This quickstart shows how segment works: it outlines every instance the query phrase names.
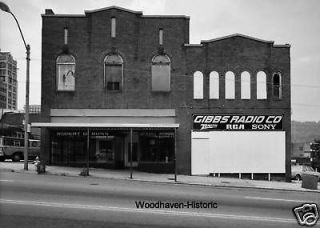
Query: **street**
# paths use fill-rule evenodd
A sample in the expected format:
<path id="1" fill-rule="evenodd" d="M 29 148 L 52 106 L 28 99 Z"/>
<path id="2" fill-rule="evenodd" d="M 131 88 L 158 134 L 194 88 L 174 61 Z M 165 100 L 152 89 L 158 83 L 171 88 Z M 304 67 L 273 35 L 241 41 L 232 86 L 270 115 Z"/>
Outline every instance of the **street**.
<path id="1" fill-rule="evenodd" d="M 171 184 L 84 177 L 74 177 L 47 175 L 34 175 L 10 172 L 1 172 L 0 179 L 0 213 L 1 227 L 145 227 L 299 227 L 291 209 L 304 203 L 320 203 L 320 193 L 306 192 L 239 188 L 218 188 L 178 184 Z M 137 208 L 144 204 L 145 208 Z"/>

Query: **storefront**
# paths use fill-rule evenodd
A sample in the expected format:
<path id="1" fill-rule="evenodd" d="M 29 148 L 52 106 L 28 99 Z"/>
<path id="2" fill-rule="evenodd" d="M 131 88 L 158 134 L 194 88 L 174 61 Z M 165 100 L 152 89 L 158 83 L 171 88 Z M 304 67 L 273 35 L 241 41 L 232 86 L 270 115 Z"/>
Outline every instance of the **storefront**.
<path id="1" fill-rule="evenodd" d="M 285 132 L 282 128 L 283 115 L 232 115 L 228 114 L 224 115 L 205 114 L 203 115 L 193 115 L 193 129 L 191 134 L 192 146 L 191 167 L 193 175 L 207 175 L 211 173 L 220 175 L 225 173 L 246 174 L 285 174 L 286 161 L 286 136 Z"/>
<path id="2" fill-rule="evenodd" d="M 51 123 L 39 123 L 32 126 L 37 127 L 47 128 L 49 132 L 50 149 L 49 156 L 49 163 L 55 165 L 78 166 L 85 166 L 89 160 L 90 167 L 94 167 L 120 169 L 133 167 L 140 170 L 145 170 L 159 172 L 174 172 L 175 148 L 175 134 L 178 124 L 99 124 L 95 124 L 67 123 L 63 124 Z"/>

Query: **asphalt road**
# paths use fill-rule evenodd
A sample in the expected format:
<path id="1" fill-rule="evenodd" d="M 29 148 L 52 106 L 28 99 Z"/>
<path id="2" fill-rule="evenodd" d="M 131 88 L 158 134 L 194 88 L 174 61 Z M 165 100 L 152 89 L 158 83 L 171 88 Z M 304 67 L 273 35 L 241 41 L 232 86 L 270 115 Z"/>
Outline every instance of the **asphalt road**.
<path id="1" fill-rule="evenodd" d="M 72 177 L 2 172 L 0 176 L 0 227 L 79 227 L 239 227 L 299 227 L 291 209 L 304 203 L 318 203 L 319 208 L 320 193 L 238 188 L 218 188 L 177 184 L 168 184 L 133 181 L 105 179 L 86 177 Z M 137 208 L 138 203 L 145 203 L 149 208 Z M 162 209 L 156 207 L 162 205 Z M 198 208 L 202 206 L 210 208 Z M 316 227 L 320 227 L 319 221 Z"/>

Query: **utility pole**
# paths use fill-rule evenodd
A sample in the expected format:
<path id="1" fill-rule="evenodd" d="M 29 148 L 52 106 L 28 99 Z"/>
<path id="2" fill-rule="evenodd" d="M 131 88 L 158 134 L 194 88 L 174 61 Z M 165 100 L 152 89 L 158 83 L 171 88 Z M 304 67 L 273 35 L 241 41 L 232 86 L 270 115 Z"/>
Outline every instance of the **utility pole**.
<path id="1" fill-rule="evenodd" d="M 26 43 L 21 29 L 18 21 L 14 14 L 10 11 L 9 7 L 3 2 L 0 1 L 0 9 L 3 11 L 11 14 L 15 20 L 18 26 L 24 45 L 26 49 L 26 95 L 25 114 L 24 136 L 24 170 L 28 170 L 28 151 L 29 131 L 29 101 L 30 73 L 30 45 Z"/>

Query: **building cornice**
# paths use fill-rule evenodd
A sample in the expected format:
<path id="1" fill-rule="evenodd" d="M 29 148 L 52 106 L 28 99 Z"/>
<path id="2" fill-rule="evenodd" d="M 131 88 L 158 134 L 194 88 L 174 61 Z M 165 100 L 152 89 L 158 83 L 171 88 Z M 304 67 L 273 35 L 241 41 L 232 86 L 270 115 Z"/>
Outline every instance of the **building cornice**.
<path id="1" fill-rule="evenodd" d="M 145 18 L 181 18 L 190 20 L 190 17 L 189 16 L 181 15 L 143 15 L 140 17 Z"/>
<path id="2" fill-rule="evenodd" d="M 120 7 L 116 6 L 109 6 L 111 7 L 107 7 L 93 10 L 85 10 L 85 14 L 95 13 L 98 12 L 114 9 L 123 11 L 135 14 L 139 14 L 141 15 L 144 13 L 141 11 L 135 11 Z"/>
<path id="3" fill-rule="evenodd" d="M 201 40 L 201 43 L 207 43 L 219 41 L 226 39 L 237 37 L 241 37 L 247 39 L 254 40 L 260 42 L 273 44 L 275 42 L 273 41 L 268 41 L 264 40 L 249 36 L 237 33 L 236 34 L 232 34 L 227 36 L 217 38 L 208 40 Z"/>

